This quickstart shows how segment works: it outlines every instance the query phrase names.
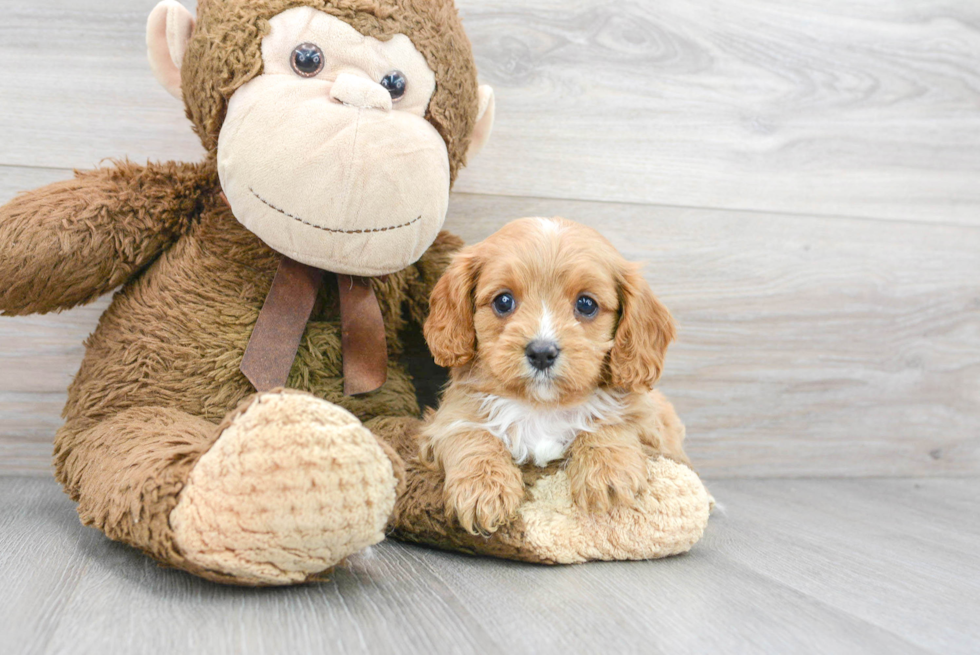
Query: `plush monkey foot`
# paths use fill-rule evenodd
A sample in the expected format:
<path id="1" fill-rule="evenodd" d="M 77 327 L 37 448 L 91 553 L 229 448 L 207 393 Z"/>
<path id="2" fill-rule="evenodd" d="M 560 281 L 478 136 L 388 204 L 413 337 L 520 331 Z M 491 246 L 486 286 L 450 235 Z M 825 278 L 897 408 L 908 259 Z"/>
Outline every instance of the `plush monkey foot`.
<path id="1" fill-rule="evenodd" d="M 241 584 L 262 585 L 290 584 L 312 579 L 348 556 L 383 539 L 385 526 L 394 505 L 396 481 L 390 460 L 372 433 L 345 409 L 303 393 L 278 391 L 262 394 L 227 418 L 219 438 L 195 465 L 169 518 L 178 550 L 194 566 L 226 576 Z"/>
<path id="2" fill-rule="evenodd" d="M 638 495 L 635 507 L 618 506 L 606 512 L 591 512 L 583 510 L 574 503 L 566 471 L 558 470 L 540 478 L 530 486 L 530 500 L 520 508 L 518 522 L 523 525 L 520 533 L 515 533 L 513 524 L 507 539 L 519 538 L 528 550 L 544 561 L 559 563 L 576 563 L 591 560 L 631 560 L 659 558 L 686 552 L 700 539 L 707 522 L 712 500 L 697 475 L 688 466 L 663 458 L 647 459 L 647 489 Z"/>
<path id="3" fill-rule="evenodd" d="M 660 558 L 686 552 L 700 539 L 706 526 L 713 500 L 696 473 L 685 465 L 660 457 L 649 457 L 646 464 L 647 484 L 632 507 L 618 506 L 606 512 L 588 512 L 575 504 L 568 476 L 558 461 L 543 469 L 530 465 L 523 467 L 526 496 L 514 519 L 489 537 L 470 535 L 447 515 L 444 507 L 442 474 L 425 466 L 417 458 L 417 446 L 413 439 L 402 437 L 393 443 L 406 464 L 406 489 L 399 497 L 392 523 L 392 537 L 447 549 L 546 564 L 567 564 L 598 560 L 634 560 Z"/>

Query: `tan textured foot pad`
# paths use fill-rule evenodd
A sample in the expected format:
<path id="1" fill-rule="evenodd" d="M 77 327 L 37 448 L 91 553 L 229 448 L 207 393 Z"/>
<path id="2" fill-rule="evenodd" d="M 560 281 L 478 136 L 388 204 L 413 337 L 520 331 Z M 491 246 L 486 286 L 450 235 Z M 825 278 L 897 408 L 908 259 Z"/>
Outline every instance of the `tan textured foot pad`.
<path id="1" fill-rule="evenodd" d="M 351 414 L 340 407 L 305 394 L 284 392 L 262 394 L 229 424 L 211 449 L 196 463 L 169 519 L 180 551 L 194 565 L 231 576 L 246 584 L 272 585 L 302 582 L 340 562 L 343 558 L 383 539 L 385 526 L 394 506 L 396 482 L 390 461 L 372 434 Z"/>
<path id="2" fill-rule="evenodd" d="M 638 560 L 659 558 L 686 552 L 701 538 L 709 517 L 710 496 L 696 474 L 687 467 L 666 459 L 648 460 L 649 488 L 640 497 L 636 508 L 617 507 L 607 513 L 586 513 L 574 506 L 567 474 L 561 471 L 537 481 L 529 491 L 529 499 L 520 509 L 523 543 L 540 558 L 559 563 L 577 563 L 593 560 Z"/>

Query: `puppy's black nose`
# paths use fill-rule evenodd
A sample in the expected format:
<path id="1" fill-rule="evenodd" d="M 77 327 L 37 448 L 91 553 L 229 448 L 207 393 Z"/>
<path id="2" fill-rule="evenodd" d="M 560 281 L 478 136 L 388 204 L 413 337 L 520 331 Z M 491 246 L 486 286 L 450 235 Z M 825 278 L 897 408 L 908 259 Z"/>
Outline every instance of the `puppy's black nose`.
<path id="1" fill-rule="evenodd" d="M 525 352 L 527 358 L 533 367 L 541 371 L 547 370 L 554 364 L 559 354 L 560 350 L 553 341 L 535 340 L 528 345 Z"/>

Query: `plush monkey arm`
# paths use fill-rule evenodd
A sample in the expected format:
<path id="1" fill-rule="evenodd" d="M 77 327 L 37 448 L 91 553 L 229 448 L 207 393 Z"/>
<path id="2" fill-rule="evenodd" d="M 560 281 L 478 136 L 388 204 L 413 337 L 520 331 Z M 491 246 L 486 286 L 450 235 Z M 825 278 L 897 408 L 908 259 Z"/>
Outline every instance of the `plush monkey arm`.
<path id="1" fill-rule="evenodd" d="M 57 183 L 20 195 L 0 209 L 0 314 L 15 315 L 50 312 L 89 302 L 125 282 L 150 263 L 180 235 L 199 212 L 202 199 L 210 197 L 206 191 L 218 184 L 203 165 L 171 163 L 140 165 L 120 161 L 115 166 L 77 173 L 74 179 Z"/>

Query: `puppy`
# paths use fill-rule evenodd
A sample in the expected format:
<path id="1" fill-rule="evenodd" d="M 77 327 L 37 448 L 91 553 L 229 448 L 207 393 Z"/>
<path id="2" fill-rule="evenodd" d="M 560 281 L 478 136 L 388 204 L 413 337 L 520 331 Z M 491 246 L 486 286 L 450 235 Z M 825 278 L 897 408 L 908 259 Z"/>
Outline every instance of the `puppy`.
<path id="1" fill-rule="evenodd" d="M 636 265 L 627 262 L 606 239 L 593 229 L 559 218 L 530 218 L 513 221 L 489 238 L 460 252 L 434 288 L 424 334 L 436 362 L 453 370 L 439 410 L 429 417 L 421 435 L 421 459 L 445 472 L 444 500 L 447 513 L 470 533 L 490 534 L 514 516 L 525 495 L 520 465 L 530 461 L 541 468 L 567 455 L 566 469 L 575 501 L 582 509 L 603 511 L 632 501 L 647 483 L 646 457 L 658 454 L 688 464 L 682 445 L 685 430 L 669 402 L 652 388 L 662 371 L 666 348 L 676 334 L 671 315 L 653 294 Z"/>

